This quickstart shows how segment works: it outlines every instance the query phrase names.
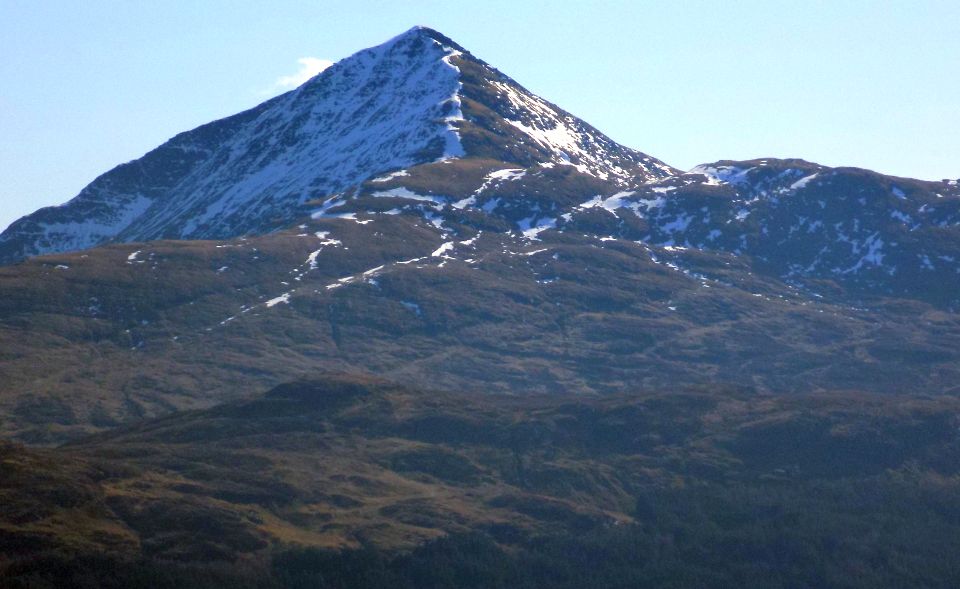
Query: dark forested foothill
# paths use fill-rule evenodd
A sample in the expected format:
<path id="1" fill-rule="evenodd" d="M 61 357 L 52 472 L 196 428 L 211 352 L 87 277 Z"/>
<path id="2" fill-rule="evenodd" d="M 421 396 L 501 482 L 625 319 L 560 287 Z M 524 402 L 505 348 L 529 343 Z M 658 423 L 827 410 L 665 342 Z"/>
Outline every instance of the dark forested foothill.
<path id="1" fill-rule="evenodd" d="M 58 449 L 33 449 L 11 444 L 0 447 L 0 576 L 11 587 L 581 587 L 585 586 L 766 587 L 951 586 L 960 573 L 951 555 L 960 549 L 960 445 L 957 401 L 947 398 L 909 400 L 849 393 L 787 397 L 726 390 L 616 395 L 603 397 L 470 395 L 411 389 L 368 377 L 333 375 L 285 384 L 259 396 L 203 411 L 184 412 L 80 440 Z"/>

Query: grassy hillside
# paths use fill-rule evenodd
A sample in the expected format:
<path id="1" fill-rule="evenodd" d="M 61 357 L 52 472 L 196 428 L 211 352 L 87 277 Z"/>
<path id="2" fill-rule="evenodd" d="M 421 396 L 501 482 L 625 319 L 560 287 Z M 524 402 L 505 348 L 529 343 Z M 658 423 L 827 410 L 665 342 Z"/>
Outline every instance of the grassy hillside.
<path id="1" fill-rule="evenodd" d="M 677 386 L 726 386 L 781 393 L 862 389 L 881 393 L 948 394 L 955 391 L 960 363 L 957 315 L 912 299 L 853 298 L 838 284 L 823 282 L 814 294 L 755 271 L 747 257 L 611 241 L 566 230 L 531 241 L 465 224 L 453 225 L 445 238 L 418 216 L 398 214 L 367 223 L 320 220 L 288 232 L 230 242 L 160 242 L 100 248 L 88 252 L 35 259 L 0 269 L 0 434 L 35 445 L 53 444 L 141 419 L 236 399 L 319 370 L 364 371 L 415 387 L 488 392 L 611 394 L 643 388 L 662 391 Z M 454 245 L 433 257 L 444 242 Z"/>

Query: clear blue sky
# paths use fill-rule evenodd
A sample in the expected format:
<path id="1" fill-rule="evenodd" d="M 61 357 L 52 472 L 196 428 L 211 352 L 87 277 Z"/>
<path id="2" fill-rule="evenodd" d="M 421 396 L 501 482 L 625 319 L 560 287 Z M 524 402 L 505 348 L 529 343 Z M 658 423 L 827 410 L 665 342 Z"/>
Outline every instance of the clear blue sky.
<path id="1" fill-rule="evenodd" d="M 297 72 L 299 58 L 339 59 L 421 23 L 438 29 L 535 92 L 583 118 L 617 140 L 685 169 L 703 162 L 760 157 L 800 157 L 830 165 L 855 165 L 897 175 L 934 179 L 960 177 L 960 2 L 955 0 L 792 2 L 746 1 L 481 1 L 477 2 L 328 0 L 323 2 L 214 0 L 116 1 L 0 0 L 0 228 L 37 207 L 65 202 L 99 174 L 119 163 L 138 157 L 176 133 L 253 106 L 278 89 L 277 79 Z"/>

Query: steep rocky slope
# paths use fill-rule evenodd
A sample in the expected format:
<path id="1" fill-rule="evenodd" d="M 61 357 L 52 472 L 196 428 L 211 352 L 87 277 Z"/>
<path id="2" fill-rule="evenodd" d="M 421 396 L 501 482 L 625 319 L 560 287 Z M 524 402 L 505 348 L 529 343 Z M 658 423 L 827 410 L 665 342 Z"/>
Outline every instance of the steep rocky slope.
<path id="1" fill-rule="evenodd" d="M 661 178 L 676 171 L 651 157 L 618 145 L 583 122 L 534 95 L 437 32 L 419 26 L 387 42 L 344 59 L 299 88 L 242 113 L 181 134 L 140 159 L 122 165 L 98 178 L 66 205 L 44 209 L 17 222 L 0 236 L 0 264 L 35 255 L 83 249 L 109 242 L 142 241 L 161 238 L 224 238 L 275 230 L 306 214 L 306 202 L 342 192 L 378 174 L 425 163 L 475 157 L 505 160 L 525 167 L 540 163 L 569 165 L 588 175 L 617 183 L 632 177 Z"/>

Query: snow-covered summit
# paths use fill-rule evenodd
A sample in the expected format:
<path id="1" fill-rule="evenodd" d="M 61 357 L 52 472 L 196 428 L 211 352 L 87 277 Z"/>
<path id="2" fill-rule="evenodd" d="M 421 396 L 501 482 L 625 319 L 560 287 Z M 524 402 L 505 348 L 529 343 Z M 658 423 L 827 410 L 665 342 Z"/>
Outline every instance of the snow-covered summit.
<path id="1" fill-rule="evenodd" d="M 532 94 L 443 35 L 426 27 L 415 27 L 381 45 L 361 51 L 336 63 L 298 88 L 246 111 L 181 134 L 137 160 L 122 165 L 99 177 L 66 205 L 43 209 L 16 222 L 0 236 L 0 264 L 35 255 L 82 249 L 105 243 L 159 239 L 219 238 L 270 231 L 288 225 L 307 212 L 306 203 L 345 191 L 384 172 L 453 158 L 476 157 L 514 162 L 528 166 L 540 163 L 574 166 L 586 175 L 618 181 L 638 176 L 662 177 L 676 172 L 658 160 L 619 145 L 581 121 Z"/>

